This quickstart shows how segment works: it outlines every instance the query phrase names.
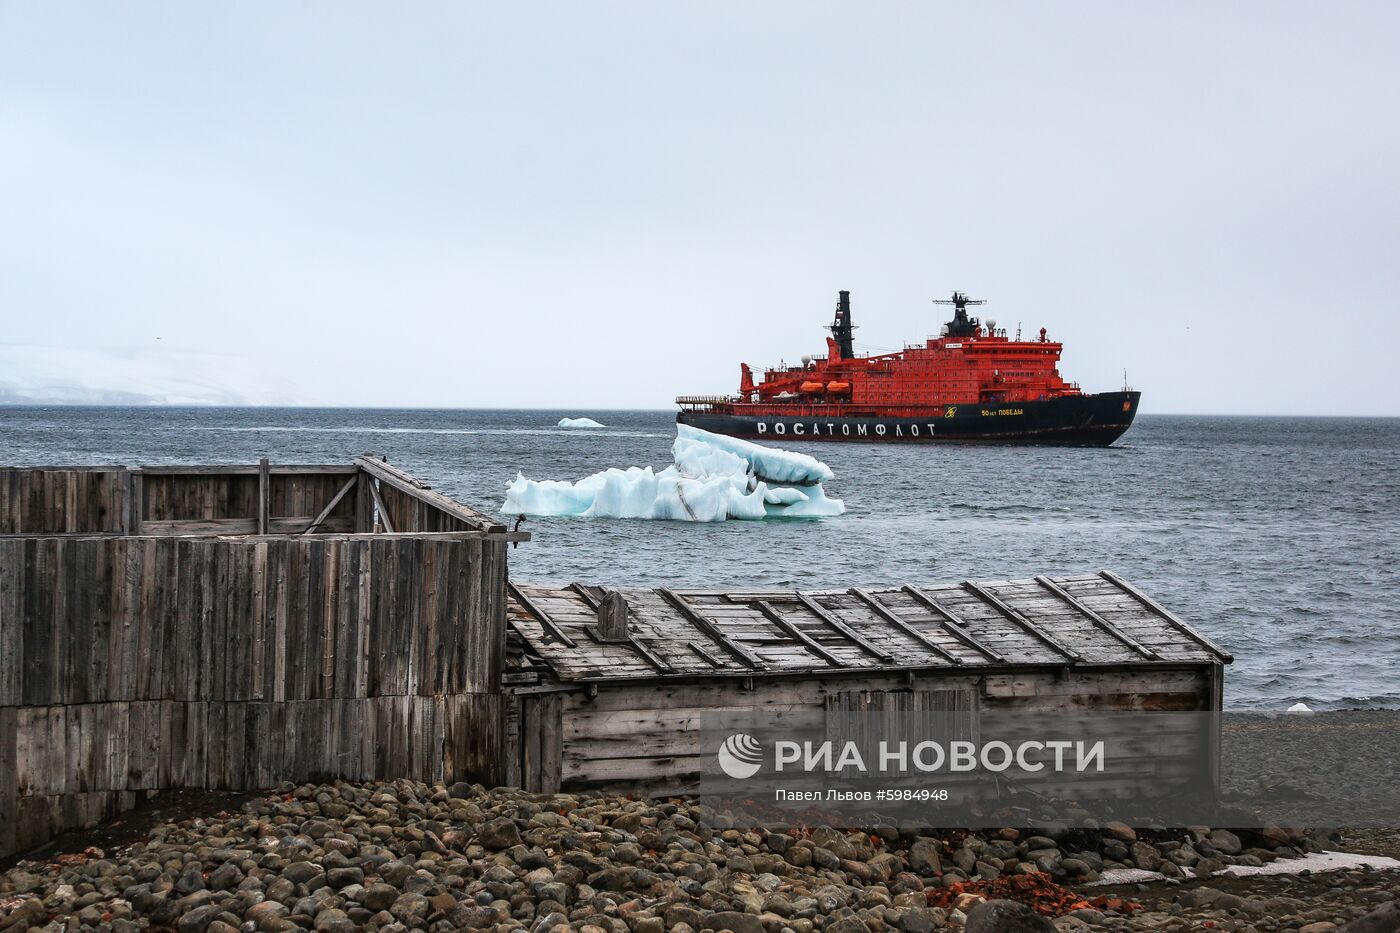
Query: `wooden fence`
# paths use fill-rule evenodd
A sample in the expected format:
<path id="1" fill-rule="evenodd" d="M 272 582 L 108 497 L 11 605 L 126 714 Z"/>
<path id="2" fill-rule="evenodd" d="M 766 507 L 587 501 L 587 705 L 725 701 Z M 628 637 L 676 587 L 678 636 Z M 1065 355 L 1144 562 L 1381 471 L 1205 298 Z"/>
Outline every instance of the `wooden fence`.
<path id="1" fill-rule="evenodd" d="M 515 538 L 493 519 L 457 504 L 377 460 L 346 468 L 271 467 L 0 471 L 0 770 L 0 856 L 33 847 L 58 831 L 114 815 L 156 789 L 180 787 L 252 789 L 287 780 L 395 778 L 499 781 L 502 757 L 500 678 L 505 632 L 506 548 Z M 244 533 L 261 526 L 287 534 Z"/>

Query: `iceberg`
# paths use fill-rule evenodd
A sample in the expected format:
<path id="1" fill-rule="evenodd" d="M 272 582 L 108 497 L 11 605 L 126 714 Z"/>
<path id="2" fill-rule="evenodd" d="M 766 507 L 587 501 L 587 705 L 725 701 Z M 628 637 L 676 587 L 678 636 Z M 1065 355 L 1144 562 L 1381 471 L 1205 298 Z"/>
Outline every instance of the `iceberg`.
<path id="1" fill-rule="evenodd" d="M 593 428 L 604 428 L 604 425 L 590 418 L 585 417 L 579 418 L 574 418 L 564 417 L 558 423 L 557 427 L 586 429 Z"/>
<path id="2" fill-rule="evenodd" d="M 696 441 L 718 450 L 730 453 L 746 461 L 754 475 L 762 481 L 789 484 L 817 484 L 834 479 L 834 473 L 827 465 L 809 455 L 764 446 L 736 438 L 712 433 L 687 425 L 677 424 L 678 438 Z"/>
<path id="3" fill-rule="evenodd" d="M 502 513 L 537 516 L 569 516 L 715 522 L 729 519 L 756 520 L 770 517 L 817 518 L 844 514 L 844 502 L 827 497 L 821 484 L 835 477 L 829 466 L 808 455 L 771 448 L 678 424 L 678 435 L 672 446 L 673 464 L 655 473 L 651 467 L 610 468 L 575 481 L 531 480 L 520 474 L 508 484 Z"/>

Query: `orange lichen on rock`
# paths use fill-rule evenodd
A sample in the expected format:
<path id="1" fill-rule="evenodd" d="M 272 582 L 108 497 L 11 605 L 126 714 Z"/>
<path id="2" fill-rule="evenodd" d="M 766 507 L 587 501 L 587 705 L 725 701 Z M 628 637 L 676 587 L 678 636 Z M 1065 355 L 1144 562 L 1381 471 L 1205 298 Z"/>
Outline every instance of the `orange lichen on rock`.
<path id="1" fill-rule="evenodd" d="M 1140 908 L 1141 904 L 1114 897 L 1084 897 L 1080 893 L 1053 881 L 1048 874 L 1036 872 L 1004 876 L 991 881 L 979 880 L 958 883 L 948 887 L 930 889 L 925 893 L 929 906 L 952 908 L 963 895 L 976 895 L 989 900 L 1004 899 L 1017 901 L 1046 916 L 1057 917 L 1078 909 L 1086 908 L 1127 914 Z"/>

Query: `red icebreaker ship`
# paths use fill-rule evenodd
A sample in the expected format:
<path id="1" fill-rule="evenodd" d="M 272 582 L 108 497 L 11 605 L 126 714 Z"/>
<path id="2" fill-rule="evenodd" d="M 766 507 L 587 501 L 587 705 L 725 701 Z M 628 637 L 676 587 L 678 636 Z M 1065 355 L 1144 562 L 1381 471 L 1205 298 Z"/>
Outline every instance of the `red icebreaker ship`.
<path id="1" fill-rule="evenodd" d="M 826 356 L 804 357 L 800 366 L 767 369 L 756 381 L 748 364 L 741 364 L 740 392 L 734 396 L 681 396 L 677 421 L 720 434 L 753 439 L 888 442 L 976 441 L 1109 446 L 1130 427 L 1141 393 L 1129 390 L 1090 394 L 1062 378 L 1057 368 L 1063 345 L 1047 338 L 1045 328 L 1032 340 L 1011 339 L 989 319 L 984 323 L 968 315 L 967 306 L 983 304 L 955 291 L 951 299 L 935 302 L 954 307 L 954 315 L 938 337 L 894 353 L 871 356 L 855 355 L 849 293 L 841 290 Z"/>

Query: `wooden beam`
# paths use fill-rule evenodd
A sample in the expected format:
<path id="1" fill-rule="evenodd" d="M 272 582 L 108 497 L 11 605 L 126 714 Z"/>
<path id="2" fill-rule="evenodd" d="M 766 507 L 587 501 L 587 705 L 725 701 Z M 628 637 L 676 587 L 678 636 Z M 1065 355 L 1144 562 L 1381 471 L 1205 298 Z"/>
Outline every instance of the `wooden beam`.
<path id="1" fill-rule="evenodd" d="M 716 668 L 720 668 L 724 666 L 722 662 L 703 647 L 700 643 L 692 641 L 687 643 L 688 647 L 698 656 Z"/>
<path id="2" fill-rule="evenodd" d="M 380 461 L 367 456 L 361 456 L 355 460 L 357 466 L 381 481 L 387 483 L 395 489 L 469 525 L 478 530 L 505 531 L 507 526 L 492 517 L 455 501 L 439 493 L 400 470 Z"/>
<path id="3" fill-rule="evenodd" d="M 141 535 L 145 511 L 145 499 L 143 478 L 141 471 L 132 471 L 130 475 L 129 496 L 129 516 L 125 532 L 130 535 Z"/>
<path id="4" fill-rule="evenodd" d="M 714 622 L 703 615 L 690 603 L 669 587 L 660 587 L 658 592 L 691 623 L 714 640 L 725 650 L 750 668 L 757 670 L 768 670 L 768 665 L 743 646 L 738 644 L 725 635 Z"/>
<path id="5" fill-rule="evenodd" d="M 149 520 L 142 523 L 138 534 L 150 536 L 240 535 L 267 534 L 265 530 L 260 531 L 258 520 L 251 518 L 229 518 L 225 519 L 163 520 Z"/>
<path id="6" fill-rule="evenodd" d="M 629 633 L 625 642 L 639 654 L 658 672 L 666 674 L 674 673 L 674 668 L 670 663 L 655 652 L 639 638 Z"/>
<path id="7" fill-rule="evenodd" d="M 764 615 L 793 639 L 803 645 L 833 666 L 844 667 L 850 666 L 817 642 L 784 617 L 769 603 L 765 600 L 758 600 L 754 604 Z"/>
<path id="8" fill-rule="evenodd" d="M 1034 577 L 1037 583 L 1089 619 L 1098 627 L 1142 656 L 1154 660 L 1160 660 L 1160 654 L 1155 650 L 1142 644 L 1046 576 Z"/>
<path id="9" fill-rule="evenodd" d="M 354 489 L 357 479 L 353 474 L 320 513 L 312 521 L 302 534 L 310 534 L 326 520 L 330 514 L 348 493 Z"/>
<path id="10" fill-rule="evenodd" d="M 1151 598 L 1112 572 L 1105 570 L 1098 575 L 1133 597 L 1154 614 L 1228 663 L 1233 661 L 1233 656 Z"/>
<path id="11" fill-rule="evenodd" d="M 149 475 L 257 475 L 260 471 L 260 464 L 155 464 L 138 466 L 136 470 Z M 355 464 L 271 464 L 268 471 L 272 475 L 348 475 L 357 471 Z"/>
<path id="12" fill-rule="evenodd" d="M 1061 643 L 1037 624 L 982 585 L 972 581 L 965 581 L 961 586 L 968 592 L 974 595 L 1047 646 L 1066 657 L 1072 662 L 1079 662 L 1085 660 L 1078 652 Z"/>
<path id="13" fill-rule="evenodd" d="M 600 607 L 600 601 L 597 595 L 593 592 L 591 587 L 577 582 L 572 582 L 567 588 L 579 595 L 590 608 L 596 612 Z"/>
<path id="14" fill-rule="evenodd" d="M 666 674 L 676 673 L 674 667 L 665 659 L 660 656 L 641 640 L 629 634 L 625 637 L 616 639 L 604 637 L 598 624 L 585 624 L 581 628 L 591 641 L 600 645 L 612 645 L 629 647 L 639 654 L 646 663 L 659 673 Z"/>
<path id="15" fill-rule="evenodd" d="M 258 465 L 258 480 L 259 484 L 258 499 L 257 534 L 267 534 L 270 511 L 270 475 L 268 458 L 262 457 Z"/>
<path id="16" fill-rule="evenodd" d="M 913 627 L 909 622 L 901 617 L 872 594 L 859 588 L 853 588 L 849 591 L 882 618 L 927 648 L 955 665 L 964 664 L 963 660 L 936 643 Z"/>
<path id="17" fill-rule="evenodd" d="M 555 623 L 552 618 L 538 606 L 533 599 L 514 583 L 506 581 L 510 595 L 538 621 L 546 631 L 558 641 L 570 648 L 578 647 L 577 642 Z"/>
<path id="18" fill-rule="evenodd" d="M 399 482 L 421 490 L 430 490 L 432 486 L 396 466 L 390 464 L 386 459 L 379 458 L 365 452 L 359 459 L 367 460 L 384 473 L 396 478 Z"/>
<path id="19" fill-rule="evenodd" d="M 372 498 L 380 519 L 386 531 L 390 533 L 394 533 L 391 517 L 390 517 L 378 490 L 377 484 L 371 480 L 369 487 Z"/>
<path id="20" fill-rule="evenodd" d="M 848 640 L 883 662 L 894 661 L 893 653 L 874 645 L 812 598 L 798 591 L 796 598 L 799 603 Z"/>
<path id="21" fill-rule="evenodd" d="M 1004 655 L 977 639 L 968 631 L 966 622 L 931 596 L 916 586 L 902 586 L 902 591 L 935 614 L 942 628 L 963 643 L 982 654 L 990 660 L 999 663 L 1005 663 L 1006 659 Z"/>

